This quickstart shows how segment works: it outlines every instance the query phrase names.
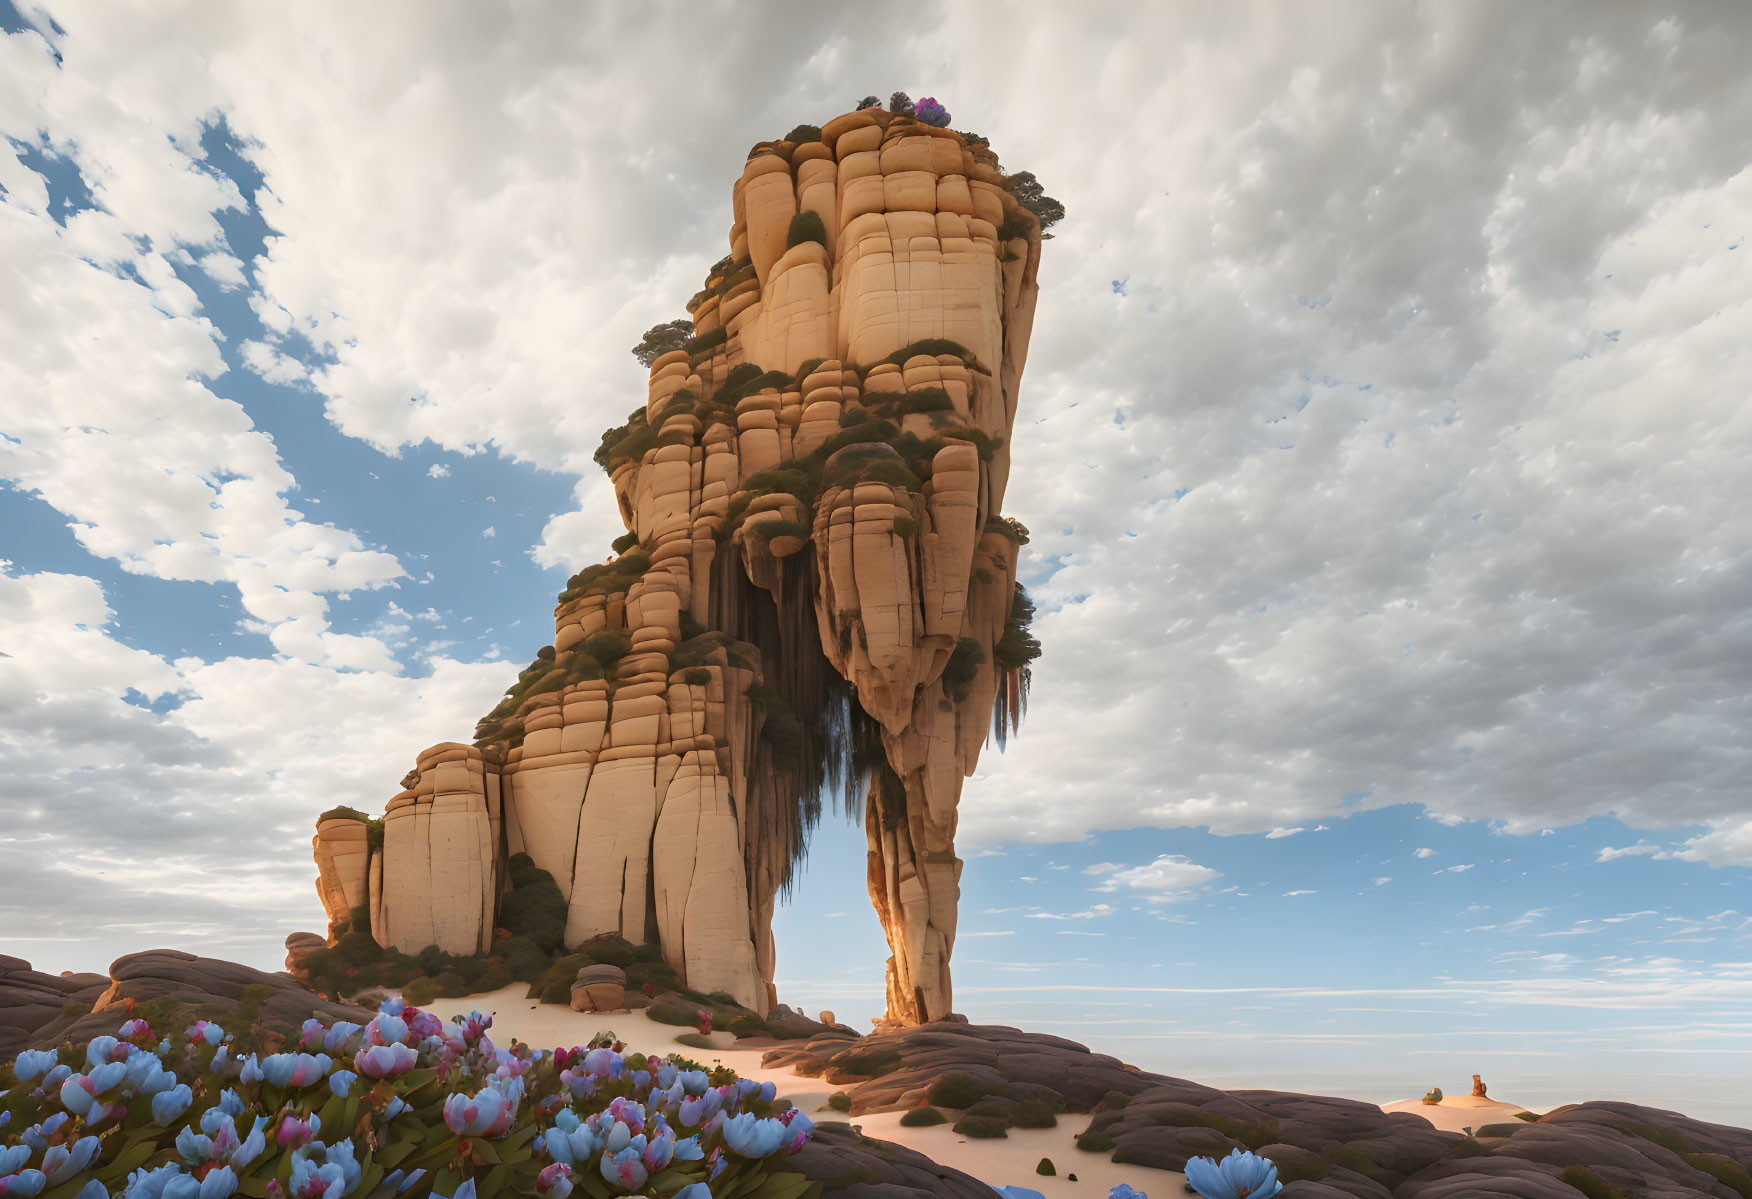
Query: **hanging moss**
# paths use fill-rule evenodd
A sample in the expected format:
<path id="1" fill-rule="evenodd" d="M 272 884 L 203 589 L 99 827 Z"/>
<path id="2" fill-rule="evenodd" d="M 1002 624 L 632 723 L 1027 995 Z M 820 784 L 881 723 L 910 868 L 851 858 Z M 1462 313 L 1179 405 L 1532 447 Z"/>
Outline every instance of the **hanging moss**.
<path id="1" fill-rule="evenodd" d="M 987 661 L 986 655 L 978 640 L 971 637 L 961 637 L 945 666 L 941 677 L 946 691 L 951 698 L 959 702 L 965 699 L 969 688 L 977 676 L 979 667 Z"/>
<path id="2" fill-rule="evenodd" d="M 1019 730 L 1020 721 L 1025 714 L 1031 683 L 1031 665 L 1042 654 L 1042 646 L 1031 630 L 1035 606 L 1022 585 L 1017 582 L 1003 633 L 994 647 L 993 658 L 998 674 L 998 687 L 993 716 L 993 734 L 1001 751 L 1005 746 L 1009 735 Z"/>
<path id="3" fill-rule="evenodd" d="M 890 355 L 883 361 L 904 367 L 907 361 L 914 357 L 922 355 L 933 357 L 952 355 L 960 359 L 965 366 L 982 374 L 990 375 L 991 371 L 979 362 L 971 350 L 955 341 L 941 338 L 932 338 L 915 341 Z"/>
<path id="4" fill-rule="evenodd" d="M 696 336 L 689 340 L 684 347 L 692 358 L 696 358 L 703 353 L 711 349 L 724 344 L 728 336 L 728 330 L 722 326 Z"/>
<path id="5" fill-rule="evenodd" d="M 793 537 L 807 542 L 814 534 L 811 526 L 800 522 L 786 521 L 763 521 L 749 526 L 748 533 L 767 541 L 779 537 Z"/>
<path id="6" fill-rule="evenodd" d="M 896 411 L 901 414 L 944 412 L 953 411 L 954 405 L 947 391 L 941 387 L 924 387 L 905 393 L 896 405 Z"/>

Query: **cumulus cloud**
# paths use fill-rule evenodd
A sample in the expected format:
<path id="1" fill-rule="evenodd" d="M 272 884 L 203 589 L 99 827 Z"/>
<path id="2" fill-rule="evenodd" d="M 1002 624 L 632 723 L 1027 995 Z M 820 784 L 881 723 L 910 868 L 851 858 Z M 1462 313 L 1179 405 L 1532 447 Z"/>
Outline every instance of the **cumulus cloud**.
<path id="1" fill-rule="evenodd" d="M 27 32 L 0 38 L 0 75 L 17 84 L 0 105 L 0 134 L 77 170 L 96 205 L 56 219 L 39 175 L 35 186 L 8 186 L 0 200 L 0 253 L 13 275 L 0 297 L 0 395 L 5 397 L 0 476 L 63 514 L 82 547 L 139 575 L 235 585 L 246 613 L 268 629 L 279 652 L 340 667 L 382 668 L 389 659 L 383 647 L 329 631 L 325 593 L 380 587 L 404 574 L 396 558 L 344 530 L 306 520 L 286 497 L 295 486 L 270 437 L 255 428 L 241 407 L 210 387 L 226 371 L 216 331 L 174 266 L 204 270 L 224 286 L 242 279 L 216 216 L 244 206 L 231 179 L 203 167 L 198 116 L 135 108 L 129 86 L 109 86 L 104 72 L 67 69 L 41 34 Z M 170 56 L 145 73 L 189 71 L 186 56 Z M 261 349 L 245 348 L 245 358 L 274 373 Z M 20 161 L 9 147 L 7 178 L 20 183 Z"/>
<path id="2" fill-rule="evenodd" d="M 278 968 L 278 944 L 292 928 L 322 928 L 309 861 L 298 852 L 318 811 L 342 803 L 375 810 L 393 787 L 393 768 L 475 718 L 503 687 L 502 669 L 438 659 L 422 679 L 376 671 L 346 672 L 292 659 L 167 660 L 124 644 L 114 636 L 114 615 L 96 582 L 76 575 L 0 571 L 0 741 L 0 829 L 0 920 L 8 943 L 51 969 L 100 967 L 121 953 L 163 943 Z"/>
<path id="3" fill-rule="evenodd" d="M 1432 848 L 1426 847 L 1421 847 L 1415 851 L 1414 856 L 1419 859 L 1424 859 L 1435 855 L 1436 851 Z"/>
<path id="4" fill-rule="evenodd" d="M 449 477 L 451 470 L 448 465 L 441 463 L 434 463 L 427 469 L 427 476 L 431 478 L 438 479 Z"/>
<path id="5" fill-rule="evenodd" d="M 1096 890 L 1107 892 L 1136 892 L 1152 902 L 1178 901 L 1190 898 L 1196 890 L 1221 877 L 1221 872 L 1194 862 L 1181 855 L 1163 854 L 1149 864 L 1115 871 Z"/>
<path id="6" fill-rule="evenodd" d="M 1007 506 L 1033 530 L 1024 572 L 1045 609 L 1030 725 L 969 795 L 963 826 L 973 837 L 1050 839 L 1139 824 L 1257 834 L 1360 808 L 1419 801 L 1450 821 L 1500 819 L 1517 835 L 1610 813 L 1638 827 L 1709 824 L 1691 859 L 1752 862 L 1744 803 L 1752 672 L 1752 578 L 1738 549 L 1752 533 L 1742 389 L 1726 382 L 1752 373 L 1752 348 L 1729 330 L 1752 320 L 1752 261 L 1737 243 L 1752 205 L 1752 83 L 1729 66 L 1749 34 L 1722 9 L 1639 15 L 1560 5 L 1517 15 L 1511 40 L 1497 10 L 1353 8 L 1337 23 L 1308 11 L 1268 24 L 1251 8 L 1140 11 L 1124 45 L 1079 37 L 1073 11 L 1013 24 L 961 83 L 1100 77 L 1100 86 L 1029 88 L 994 128 L 994 144 L 1047 179 L 1071 213 L 1048 248 Z M 1069 91 L 1102 139 L 1060 138 L 1051 111 Z"/>
<path id="7" fill-rule="evenodd" d="M 1660 858 L 1666 858 L 1674 855 L 1663 852 L 1659 846 L 1640 841 L 1634 845 L 1622 847 L 1604 847 L 1600 849 L 1596 858 L 1596 862 L 1607 862 L 1623 858 L 1645 856 Z"/>
<path id="8" fill-rule="evenodd" d="M 16 793 L 112 819 L 124 794 L 283 795 L 275 768 L 321 773 L 314 721 L 395 731 L 394 750 L 465 729 L 494 689 L 459 663 L 402 679 L 383 640 L 334 633 L 325 597 L 394 583 L 402 565 L 353 533 L 307 519 L 273 441 L 227 398 L 219 335 L 178 269 L 242 290 L 263 331 L 236 351 L 244 370 L 311 389 L 338 429 L 393 454 L 426 443 L 576 474 L 575 510 L 552 516 L 532 554 L 542 566 L 596 562 L 621 527 L 610 487 L 590 458 L 599 434 L 643 398 L 627 349 L 647 325 L 674 317 L 724 246 L 730 187 L 747 144 L 891 86 L 931 89 L 1068 205 L 1047 252 L 1006 508 L 1035 530 L 1022 567 L 1043 608 L 1031 719 L 1007 754 L 988 753 L 962 809 L 965 840 L 1075 839 L 1091 829 L 1148 825 L 1282 836 L 1367 807 L 1420 802 L 1444 825 L 1496 819 L 1513 835 L 1612 814 L 1639 829 L 1703 827 L 1672 855 L 1713 865 L 1752 863 L 1743 730 L 1752 716 L 1752 519 L 1741 379 L 1752 373 L 1752 258 L 1736 243 L 1752 205 L 1748 31 L 1729 9 L 1641 10 L 1558 3 L 1516 14 L 1511 37 L 1491 6 L 1310 10 L 1134 5 L 1119 26 L 1051 6 L 999 21 L 987 6 L 522 8 L 511 20 L 464 4 L 352 7 L 336 1 L 212 22 L 191 6 L 137 3 L 62 9 L 0 45 L 0 133 L 77 167 L 95 206 L 58 221 L 45 180 L 0 138 L 0 254 L 22 285 L 0 291 L 0 473 L 63 514 L 84 547 L 135 572 L 232 586 L 285 663 L 164 663 L 119 643 L 55 636 L 145 693 L 186 701 L 154 715 L 107 691 L 76 693 L 38 662 L 27 694 L 69 730 Z M 1102 876 L 1103 890 L 1163 900 L 1219 875 L 1167 854 Z M 201 136 L 221 117 L 262 179 L 248 194 L 206 160 Z M 220 219 L 256 204 L 273 231 L 260 251 L 228 244 Z M 31 608 L 90 594 L 34 575 Z M 137 745 L 157 774 L 106 759 L 110 746 Z M 688 62 L 687 89 L 649 85 Z M 981 45 L 945 63 L 932 46 Z"/>

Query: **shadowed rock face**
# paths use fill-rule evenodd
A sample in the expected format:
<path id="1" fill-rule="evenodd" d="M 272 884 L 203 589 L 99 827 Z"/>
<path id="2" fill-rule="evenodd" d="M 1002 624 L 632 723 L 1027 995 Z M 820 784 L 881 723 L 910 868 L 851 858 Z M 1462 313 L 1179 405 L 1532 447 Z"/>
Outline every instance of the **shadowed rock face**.
<path id="1" fill-rule="evenodd" d="M 995 156 L 952 132 L 869 109 L 830 120 L 816 142 L 757 144 L 732 190 L 731 252 L 689 304 L 696 337 L 651 362 L 646 402 L 602 442 L 623 519 L 637 547 L 574 578 L 555 610 L 555 638 L 468 744 L 444 743 L 425 752 L 385 811 L 379 846 L 360 819 L 325 818 L 314 844 L 331 937 L 362 908 L 381 946 L 475 954 L 489 947 L 509 855 L 527 851 L 567 898 L 566 944 L 607 932 L 661 948 L 693 989 L 725 992 L 759 1012 L 775 1007 L 770 921 L 777 892 L 788 883 L 827 787 L 865 801 L 868 889 L 893 951 L 887 970 L 889 1019 L 906 1024 L 948 1015 L 960 863 L 954 847 L 958 798 L 999 712 L 1016 712 L 1023 672 L 996 652 L 1012 613 L 1019 527 L 1001 517 L 1012 432 L 1037 289 L 1040 226 L 1004 187 Z"/>
<path id="2" fill-rule="evenodd" d="M 862 1136 L 843 1123 L 818 1123 L 813 1137 L 788 1164 L 807 1178 L 823 1182 L 824 1193 L 854 1199 L 991 1199 L 994 1188 L 972 1177 L 900 1145 Z"/>
<path id="3" fill-rule="evenodd" d="M 1694 1120 L 1677 1113 L 1627 1103 L 1599 1101 L 1559 1108 L 1535 1121 L 1485 1126 L 1475 1138 L 1436 1130 L 1421 1117 L 1347 1099 L 1265 1090 L 1224 1090 L 1142 1071 L 1068 1040 L 1002 1027 L 939 1023 L 861 1037 L 832 1029 L 765 1054 L 765 1065 L 793 1067 L 847 1091 L 853 1115 L 921 1106 L 932 1084 L 947 1074 L 967 1075 L 992 1111 L 1009 1101 L 1055 1097 L 1068 1113 L 1089 1113 L 1087 1122 L 1061 1115 L 1078 1137 L 1089 1133 L 1109 1141 L 1112 1160 L 1179 1172 L 1192 1156 L 1224 1157 L 1235 1148 L 1254 1150 L 1279 1164 L 1284 1199 L 1469 1199 L 1497 1196 L 1531 1199 L 1571 1199 L 1590 1193 L 1646 1196 L 1729 1199 L 1752 1192 L 1752 1131 Z"/>

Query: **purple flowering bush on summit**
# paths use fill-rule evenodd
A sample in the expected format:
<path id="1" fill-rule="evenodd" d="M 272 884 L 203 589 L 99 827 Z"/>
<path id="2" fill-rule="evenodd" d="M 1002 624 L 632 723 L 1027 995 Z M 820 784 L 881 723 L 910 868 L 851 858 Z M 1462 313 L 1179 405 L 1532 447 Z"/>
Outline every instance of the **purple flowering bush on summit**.
<path id="1" fill-rule="evenodd" d="M 627 1194 L 682 1199 L 808 1199 L 821 1185 L 783 1167 L 813 1133 L 808 1115 L 776 1100 L 773 1087 L 671 1056 L 623 1053 L 625 1046 L 528 1051 L 497 1048 L 486 1034 L 492 1018 L 475 1013 L 447 1022 L 393 998 L 367 1024 L 306 1022 L 295 1047 L 276 1053 L 243 1052 L 219 1025 L 199 1020 L 174 1042 L 136 1018 L 80 1049 L 26 1051 L 0 1070 L 0 1169 L 0 1199 L 392 1199 L 482 1199 L 502 1195 L 600 1199 Z"/>

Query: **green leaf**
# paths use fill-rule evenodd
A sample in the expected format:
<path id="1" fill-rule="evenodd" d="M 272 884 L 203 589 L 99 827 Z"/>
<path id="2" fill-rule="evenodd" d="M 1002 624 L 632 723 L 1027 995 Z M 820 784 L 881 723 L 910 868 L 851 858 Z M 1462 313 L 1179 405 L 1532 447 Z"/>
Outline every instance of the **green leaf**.
<path id="1" fill-rule="evenodd" d="M 239 1180 L 239 1193 L 254 1199 L 265 1199 L 268 1193 L 266 1180 L 253 1177 L 246 1177 Z"/>
<path id="2" fill-rule="evenodd" d="M 387 1168 L 392 1169 L 396 1168 L 416 1149 L 417 1145 L 413 1139 L 398 1141 L 378 1151 L 375 1158 Z"/>
<path id="3" fill-rule="evenodd" d="M 505 1149 L 516 1150 L 531 1142 L 540 1130 L 538 1125 L 533 1122 L 512 1132 L 501 1144 Z"/>
<path id="4" fill-rule="evenodd" d="M 497 1149 L 491 1142 L 478 1138 L 472 1141 L 474 1155 L 490 1164 L 497 1165 L 501 1163 L 501 1159 Z"/>
<path id="5" fill-rule="evenodd" d="M 129 1138 L 132 1143 L 126 1144 L 111 1162 L 105 1165 L 97 1174 L 100 1180 L 105 1182 L 120 1181 L 135 1169 L 141 1166 L 157 1152 L 158 1146 L 151 1140 Z"/>
<path id="6" fill-rule="evenodd" d="M 512 1171 L 508 1166 L 500 1165 L 487 1173 L 483 1183 L 477 1185 L 477 1193 L 482 1196 L 494 1196 L 499 1195 L 510 1181 L 512 1176 Z"/>

